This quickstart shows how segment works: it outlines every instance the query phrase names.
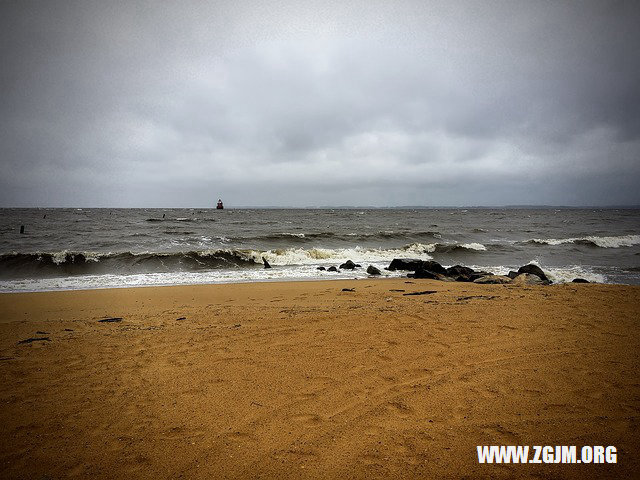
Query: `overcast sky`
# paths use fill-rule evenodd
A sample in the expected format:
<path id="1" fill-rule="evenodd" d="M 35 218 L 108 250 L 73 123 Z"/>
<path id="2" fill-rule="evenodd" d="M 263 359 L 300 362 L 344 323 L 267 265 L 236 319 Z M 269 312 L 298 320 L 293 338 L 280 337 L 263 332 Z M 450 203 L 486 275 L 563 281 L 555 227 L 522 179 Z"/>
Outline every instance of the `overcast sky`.
<path id="1" fill-rule="evenodd" d="M 0 206 L 212 207 L 220 196 L 228 206 L 395 205 L 501 205 L 524 204 L 585 205 L 640 204 L 640 8 L 638 2 L 446 1 L 179 1 L 0 1 Z"/>

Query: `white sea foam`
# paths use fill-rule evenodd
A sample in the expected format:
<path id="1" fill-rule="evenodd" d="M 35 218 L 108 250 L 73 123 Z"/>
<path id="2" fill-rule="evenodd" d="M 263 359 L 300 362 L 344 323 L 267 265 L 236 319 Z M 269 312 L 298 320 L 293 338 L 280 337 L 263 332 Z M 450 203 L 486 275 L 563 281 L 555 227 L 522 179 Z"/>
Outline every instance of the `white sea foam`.
<path id="1" fill-rule="evenodd" d="M 258 263 L 262 257 L 266 258 L 271 265 L 311 265 L 341 263 L 349 259 L 357 263 L 365 263 L 388 262 L 398 257 L 410 257 L 428 260 L 432 258 L 429 254 L 429 245 L 414 243 L 400 248 L 388 249 L 353 247 L 355 248 L 336 249 L 314 248 L 306 249 L 300 248 L 276 249 L 265 251 L 252 251 L 249 255 Z"/>
<path id="2" fill-rule="evenodd" d="M 586 267 L 577 265 L 571 265 L 559 267 L 550 267 L 541 265 L 535 258 L 527 263 L 539 266 L 547 275 L 552 282 L 557 283 L 567 283 L 576 278 L 582 278 L 595 283 L 607 283 L 607 278 L 604 274 L 597 273 Z M 482 271 L 490 271 L 498 275 L 506 275 L 510 271 L 517 271 L 519 267 L 514 265 L 508 266 L 494 266 L 490 267 L 474 265 L 470 267 Z"/>
<path id="3" fill-rule="evenodd" d="M 0 280 L 0 292 L 37 291 L 92 289 L 146 286 L 181 285 L 255 282 L 264 281 L 318 280 L 337 279 L 360 279 L 367 278 L 366 268 L 370 263 L 380 269 L 383 277 L 406 277 L 407 271 L 390 272 L 383 269 L 390 263 L 388 258 L 375 261 L 363 261 L 369 255 L 376 255 L 375 252 L 368 252 L 359 257 L 351 256 L 356 263 L 362 263 L 363 268 L 334 272 L 318 271 L 316 266 L 323 263 L 314 259 L 309 264 L 289 265 L 278 265 L 272 262 L 273 268 L 269 269 L 257 268 L 223 269 L 200 271 L 153 273 L 123 275 L 119 274 L 93 275 L 80 275 L 65 277 L 12 280 Z M 606 283 L 607 277 L 582 266 L 573 265 L 562 267 L 541 267 L 555 284 L 569 282 L 576 278 L 583 278 L 591 282 Z M 510 270 L 518 270 L 516 265 L 499 266 L 469 265 L 476 270 L 488 271 L 498 274 L 506 275 Z M 342 261 L 335 258 L 325 258 L 324 264 Z M 426 259 L 428 255 L 412 255 Z M 535 260 L 528 263 L 539 264 Z"/>
<path id="4" fill-rule="evenodd" d="M 361 279 L 369 277 L 365 268 L 335 272 L 324 272 L 318 271 L 315 265 L 274 267 L 270 269 L 253 269 L 215 270 L 200 272 L 177 272 L 124 275 L 109 274 L 105 275 L 88 275 L 65 277 L 0 281 L 0 292 L 15 292 L 93 289 L 136 287 L 141 286 L 159 286 L 234 283 L 269 281 L 322 280 L 339 279 Z M 383 277 L 400 277 L 405 276 L 407 272 L 400 271 L 392 272 L 383 270 L 385 263 L 373 264 L 381 269 Z"/>
<path id="5" fill-rule="evenodd" d="M 76 254 L 67 250 L 63 250 L 61 251 L 53 252 L 51 255 L 51 259 L 55 265 L 60 265 L 64 264 L 67 260 L 68 255 L 74 255 Z M 109 254 L 103 254 L 95 252 L 81 252 L 86 261 L 97 262 L 101 259 L 100 258 Z M 12 253 L 17 254 L 16 251 Z"/>
<path id="6" fill-rule="evenodd" d="M 464 244 L 461 244 L 461 247 L 464 248 L 472 250 L 481 251 L 487 251 L 486 247 L 482 244 L 478 243 L 468 243 Z"/>
<path id="7" fill-rule="evenodd" d="M 596 246 L 604 248 L 612 248 L 627 247 L 640 244 L 640 235 L 624 235 L 622 236 L 593 236 L 577 237 L 561 239 L 556 239 L 552 238 L 548 239 L 532 239 L 531 242 L 534 243 L 545 244 L 553 246 L 565 244 L 586 243 L 590 243 Z"/>
<path id="8" fill-rule="evenodd" d="M 439 252 L 443 252 L 452 251 L 457 249 L 479 251 L 485 251 L 487 250 L 486 246 L 480 243 L 465 243 L 461 244 L 453 243 L 449 244 L 441 243 L 433 243 L 425 245 L 426 251 L 430 253 Z"/>

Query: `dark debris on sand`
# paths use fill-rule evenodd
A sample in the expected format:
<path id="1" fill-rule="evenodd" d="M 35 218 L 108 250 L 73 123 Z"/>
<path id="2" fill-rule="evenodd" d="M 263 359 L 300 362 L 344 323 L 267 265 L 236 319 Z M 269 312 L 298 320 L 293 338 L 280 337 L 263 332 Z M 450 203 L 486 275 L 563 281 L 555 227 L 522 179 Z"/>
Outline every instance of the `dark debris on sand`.
<path id="1" fill-rule="evenodd" d="M 121 317 L 108 317 L 110 318 L 105 318 L 97 321 L 100 323 L 118 323 L 122 321 L 124 319 Z"/>
<path id="2" fill-rule="evenodd" d="M 39 341 L 45 341 L 49 342 L 51 341 L 49 337 L 32 337 L 24 340 L 19 341 L 18 344 L 28 344 Z"/>

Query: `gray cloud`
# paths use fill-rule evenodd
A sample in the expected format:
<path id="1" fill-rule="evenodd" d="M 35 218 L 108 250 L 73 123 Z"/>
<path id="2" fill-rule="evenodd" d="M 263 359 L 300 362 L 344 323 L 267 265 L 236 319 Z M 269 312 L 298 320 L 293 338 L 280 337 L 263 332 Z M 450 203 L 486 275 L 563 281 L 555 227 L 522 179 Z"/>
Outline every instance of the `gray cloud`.
<path id="1" fill-rule="evenodd" d="M 638 9 L 633 2 L 414 2 L 197 2 L 161 5 L 156 2 L 64 2 L 3 2 L 0 7 L 0 89 L 0 155 L 4 171 L 0 184 L 0 205 L 107 206 L 208 206 L 221 195 L 229 205 L 343 205 L 640 204 L 640 74 Z"/>

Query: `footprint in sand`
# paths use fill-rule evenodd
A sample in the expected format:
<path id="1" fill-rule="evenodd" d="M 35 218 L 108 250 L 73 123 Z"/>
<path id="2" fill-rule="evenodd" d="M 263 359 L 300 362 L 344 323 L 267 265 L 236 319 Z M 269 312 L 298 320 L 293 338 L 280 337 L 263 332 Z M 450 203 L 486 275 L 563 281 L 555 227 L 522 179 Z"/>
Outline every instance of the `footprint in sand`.
<path id="1" fill-rule="evenodd" d="M 314 399 L 318 396 L 318 392 L 314 391 L 306 391 L 308 392 L 303 392 L 299 394 L 295 397 L 295 400 L 300 401 L 306 401 Z"/>
<path id="2" fill-rule="evenodd" d="M 406 418 L 412 415 L 414 411 L 411 407 L 406 404 L 403 400 L 393 400 L 395 401 L 388 402 L 385 407 L 388 412 L 394 415 L 402 418 Z"/>
<path id="3" fill-rule="evenodd" d="M 224 434 L 224 438 L 228 441 L 235 443 L 246 443 L 247 441 L 255 443 L 257 442 L 257 437 L 251 434 L 244 432 L 238 431 L 233 432 Z"/>
<path id="4" fill-rule="evenodd" d="M 167 439 L 183 439 L 203 436 L 206 433 L 202 430 L 192 430 L 187 428 L 183 426 L 173 426 L 165 431 L 163 436 Z"/>

